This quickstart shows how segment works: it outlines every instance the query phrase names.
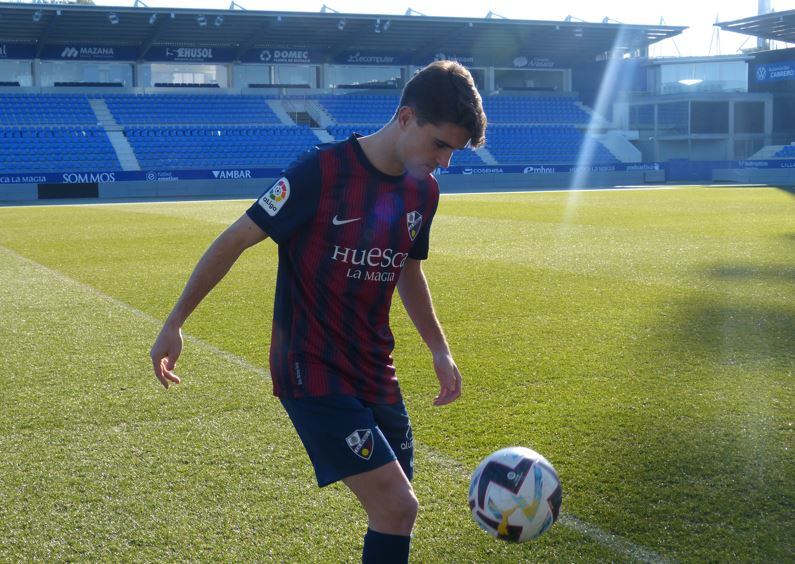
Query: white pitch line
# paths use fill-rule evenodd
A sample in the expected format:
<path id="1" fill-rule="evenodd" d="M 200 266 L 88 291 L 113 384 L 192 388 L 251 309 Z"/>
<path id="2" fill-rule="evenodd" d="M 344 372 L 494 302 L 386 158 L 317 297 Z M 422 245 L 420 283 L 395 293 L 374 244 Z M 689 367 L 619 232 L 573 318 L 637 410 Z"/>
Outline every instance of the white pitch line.
<path id="1" fill-rule="evenodd" d="M 584 521 L 569 513 L 561 513 L 558 523 L 583 535 L 610 549 L 615 553 L 639 562 L 653 564 L 665 564 L 673 561 L 660 555 L 651 550 L 636 544 L 615 534 L 605 531 L 596 526 Z M 415 439 L 415 447 L 428 458 L 439 463 L 442 467 L 452 469 L 468 482 L 471 476 L 471 470 L 457 460 L 450 457 L 430 447 L 420 444 Z"/>
<path id="2" fill-rule="evenodd" d="M 748 188 L 771 187 L 766 184 L 719 184 L 715 185 L 623 185 L 614 187 L 571 189 L 565 188 L 555 189 L 533 188 L 513 190 L 501 190 L 477 192 L 443 192 L 439 195 L 446 197 L 476 195 L 525 194 L 564 193 L 577 192 L 635 191 L 674 190 L 708 188 Z M 45 204 L 39 203 L 23 203 L 17 204 L 12 201 L 0 202 L 0 208 L 38 208 L 61 207 L 89 207 L 135 205 L 200 203 L 253 202 L 257 199 L 255 195 L 249 198 L 235 196 L 230 198 L 214 199 L 185 199 L 114 201 L 103 201 L 79 202 L 68 200 L 62 203 Z"/>
<path id="3" fill-rule="evenodd" d="M 559 519 L 560 524 L 581 534 L 612 550 L 616 554 L 644 563 L 666 563 L 671 561 L 656 553 L 619 536 L 605 531 L 568 513 L 562 513 Z M 107 304 L 125 311 L 158 327 L 162 324 L 161 320 L 100 291 L 92 286 L 68 276 L 20 254 L 0 244 L 0 251 L 45 273 L 67 284 L 75 286 Z M 264 377 L 270 377 L 269 371 L 227 351 L 221 349 L 199 338 L 183 334 L 185 340 L 251 372 Z M 440 464 L 442 468 L 452 469 L 468 482 L 472 471 L 459 461 L 446 455 L 435 449 L 415 441 L 415 445 L 427 458 Z"/>
<path id="4" fill-rule="evenodd" d="M 135 316 L 159 327 L 163 325 L 163 320 L 157 318 L 110 296 L 85 283 L 79 281 L 19 254 L 12 250 L 0 245 L 0 251 L 34 267 L 63 282 L 76 286 L 95 297 L 115 307 L 120 308 Z M 270 377 L 269 372 L 263 368 L 254 365 L 242 358 L 221 349 L 201 339 L 183 333 L 184 340 L 207 350 L 234 364 L 265 377 Z M 152 373 L 153 380 L 156 377 Z"/>

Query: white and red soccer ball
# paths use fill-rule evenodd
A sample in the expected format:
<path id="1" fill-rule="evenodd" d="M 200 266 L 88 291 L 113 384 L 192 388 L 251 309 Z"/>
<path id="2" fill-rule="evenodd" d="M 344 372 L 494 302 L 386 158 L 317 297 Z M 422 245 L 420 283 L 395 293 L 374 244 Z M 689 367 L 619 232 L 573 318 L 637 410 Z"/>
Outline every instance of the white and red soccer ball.
<path id="1" fill-rule="evenodd" d="M 499 450 L 485 458 L 472 475 L 469 490 L 469 505 L 474 519 L 481 528 L 493 536 L 506 541 L 523 542 L 536 538 L 549 529 L 558 518 L 562 499 L 562 490 L 558 476 L 554 468 L 543 456 L 528 448 L 520 447 L 510 447 Z"/>

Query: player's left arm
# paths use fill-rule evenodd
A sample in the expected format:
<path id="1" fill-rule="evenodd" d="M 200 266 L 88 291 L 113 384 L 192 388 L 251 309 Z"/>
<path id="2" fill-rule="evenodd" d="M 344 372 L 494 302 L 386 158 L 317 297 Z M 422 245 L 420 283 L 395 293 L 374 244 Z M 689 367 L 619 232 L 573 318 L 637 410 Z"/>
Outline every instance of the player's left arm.
<path id="1" fill-rule="evenodd" d="M 452 356 L 440 323 L 434 310 L 430 291 L 421 265 L 422 261 L 408 258 L 397 282 L 397 289 L 406 310 L 410 318 L 433 355 L 434 368 L 440 383 L 440 393 L 434 400 L 434 405 L 438 406 L 448 404 L 460 396 L 462 387 L 462 379 L 458 368 Z"/>

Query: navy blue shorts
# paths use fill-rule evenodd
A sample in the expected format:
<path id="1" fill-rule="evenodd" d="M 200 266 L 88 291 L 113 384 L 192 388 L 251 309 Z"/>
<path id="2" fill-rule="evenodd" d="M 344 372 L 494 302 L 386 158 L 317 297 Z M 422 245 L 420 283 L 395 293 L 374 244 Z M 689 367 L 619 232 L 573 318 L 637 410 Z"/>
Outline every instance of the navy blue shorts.
<path id="1" fill-rule="evenodd" d="M 396 459 L 410 481 L 413 477 L 413 436 L 408 414 L 402 401 L 392 404 L 373 404 L 355 397 L 337 395 L 295 399 L 281 398 L 282 403 L 294 425 L 314 467 L 318 485 L 322 487 L 352 475 L 373 470 Z"/>

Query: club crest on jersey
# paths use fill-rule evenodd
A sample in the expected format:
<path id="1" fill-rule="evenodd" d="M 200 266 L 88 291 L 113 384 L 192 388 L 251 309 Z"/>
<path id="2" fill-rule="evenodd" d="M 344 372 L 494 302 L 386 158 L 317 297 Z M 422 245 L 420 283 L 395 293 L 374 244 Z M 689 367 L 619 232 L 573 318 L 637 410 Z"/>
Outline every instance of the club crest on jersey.
<path id="1" fill-rule="evenodd" d="M 414 241 L 422 225 L 422 215 L 417 211 L 413 211 L 406 214 L 408 231 L 411 240 Z"/>
<path id="2" fill-rule="evenodd" d="M 345 439 L 348 446 L 356 455 L 365 460 L 369 460 L 372 455 L 374 444 L 372 430 L 370 429 L 357 429 Z"/>
<path id="3" fill-rule="evenodd" d="M 290 193 L 290 185 L 287 177 L 282 177 L 274 183 L 272 187 L 263 194 L 257 203 L 271 216 L 275 216 L 280 210 L 289 197 Z"/>

